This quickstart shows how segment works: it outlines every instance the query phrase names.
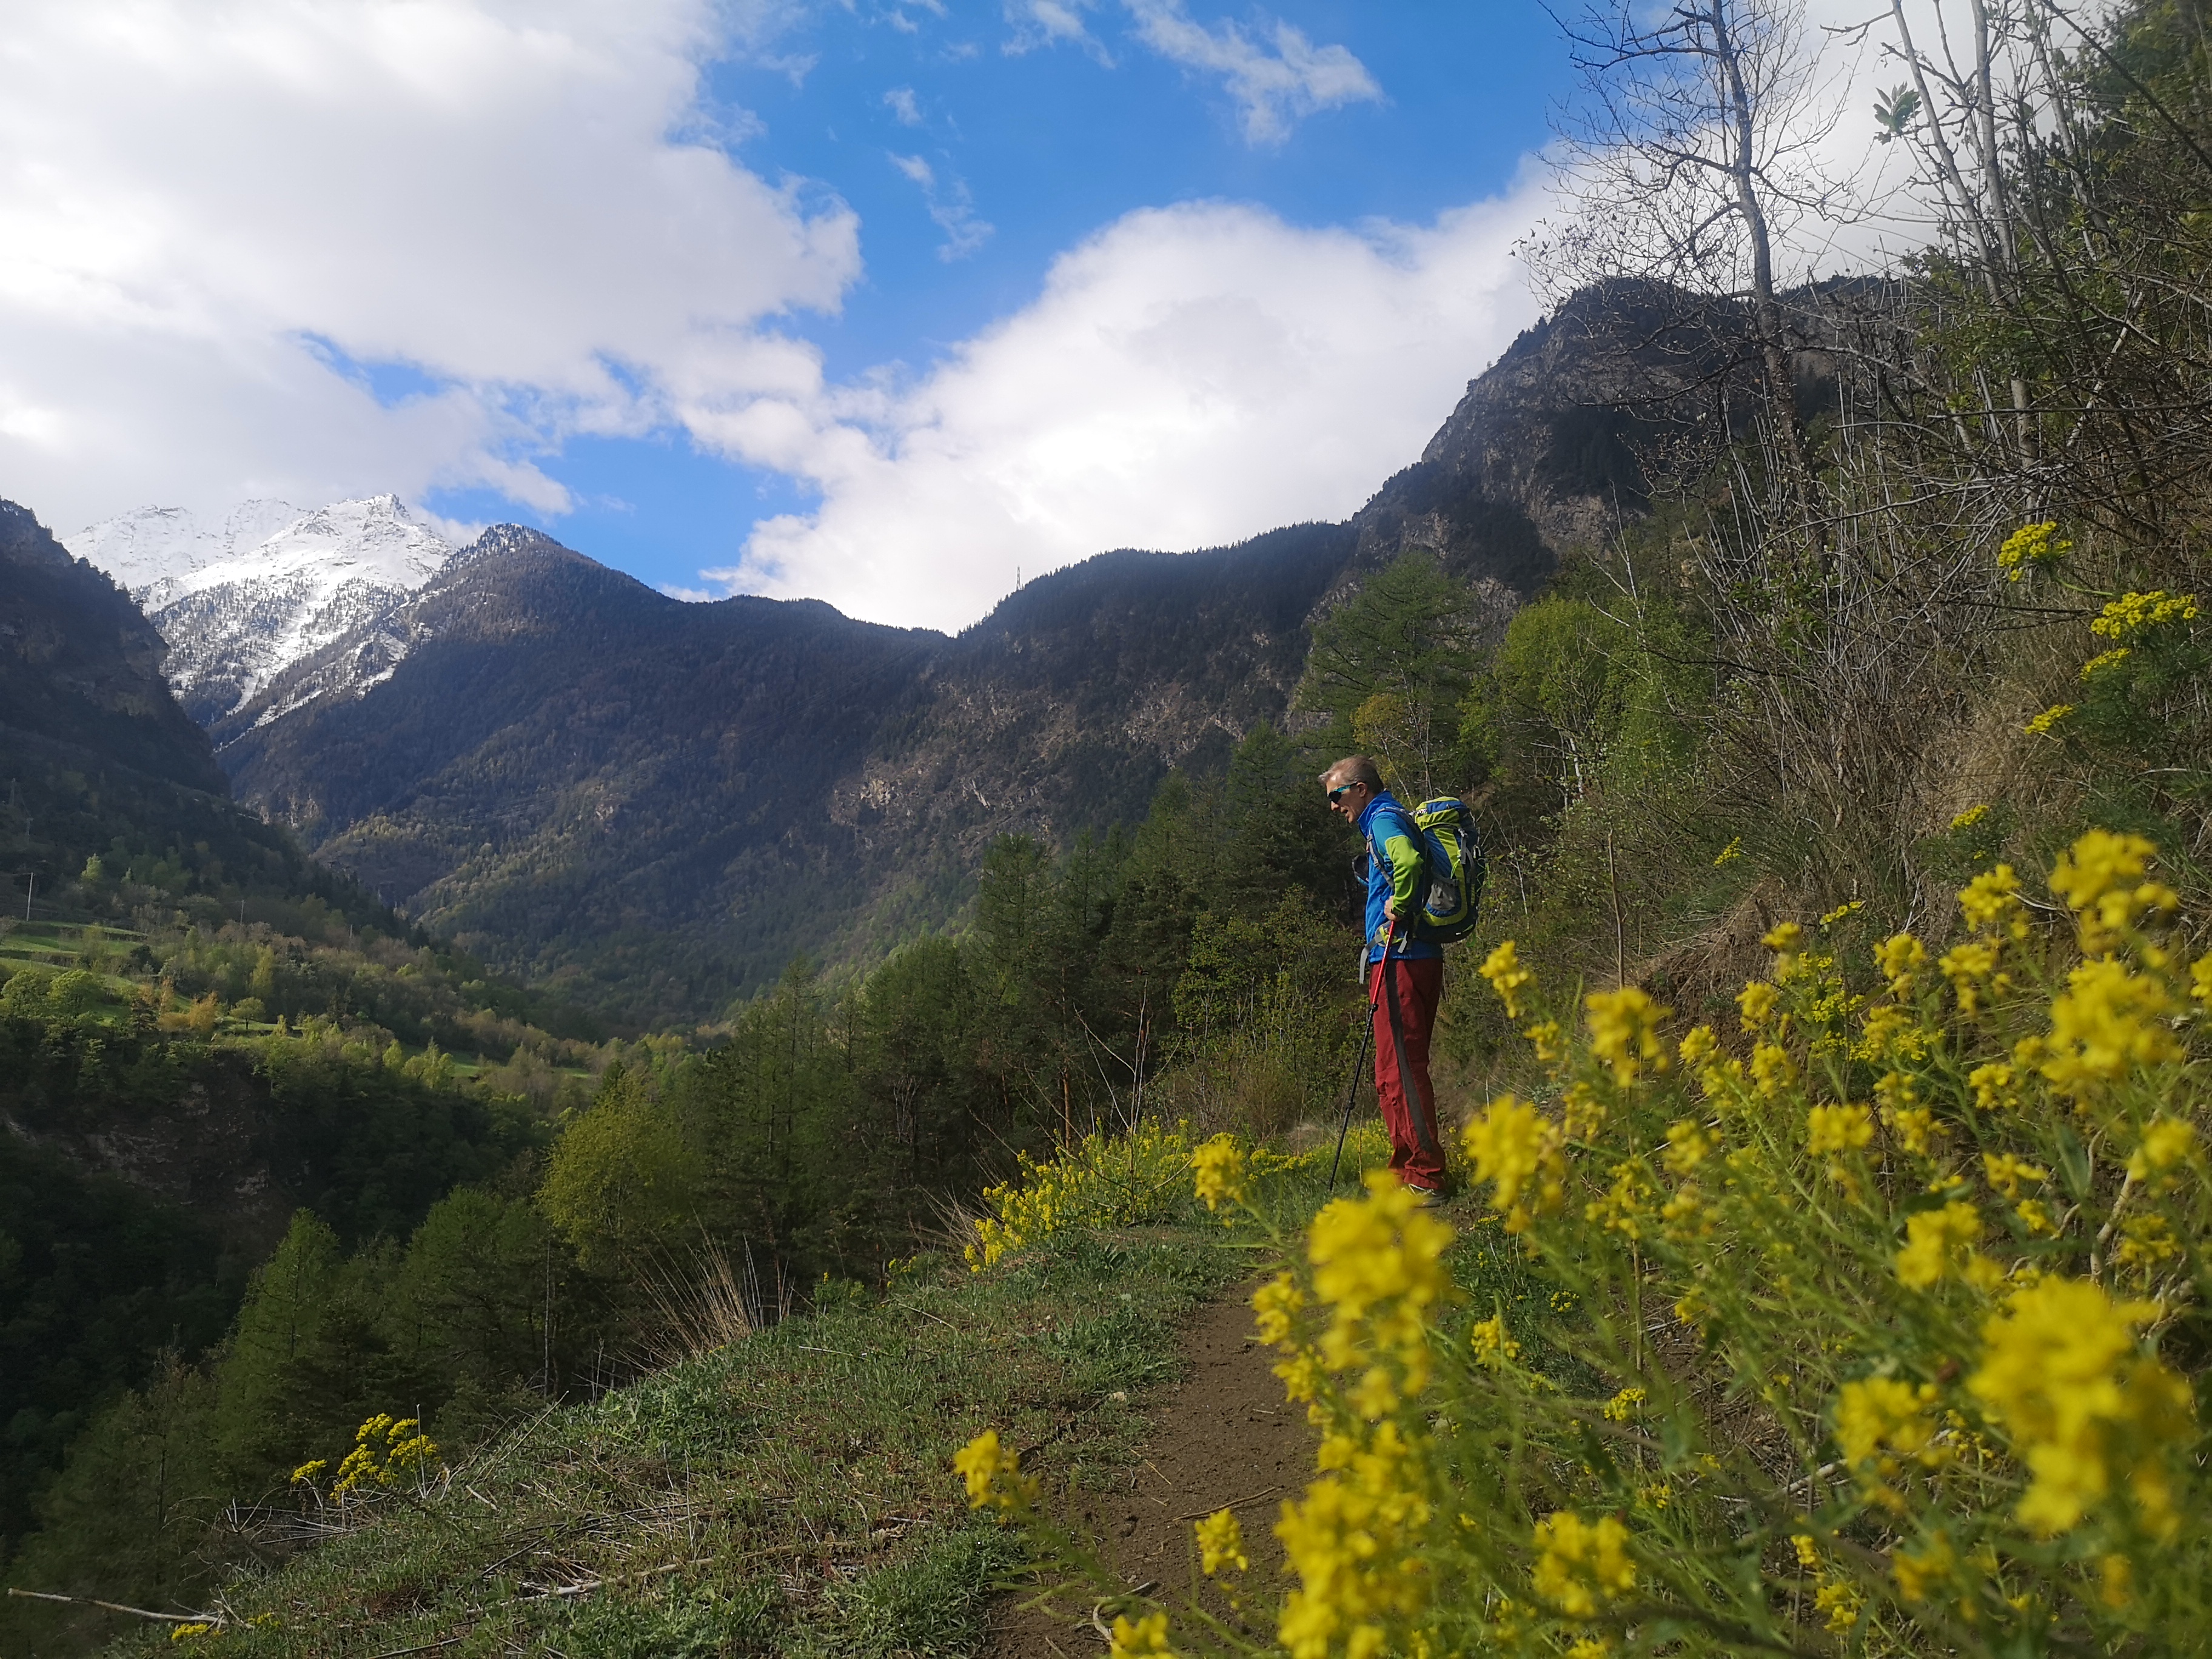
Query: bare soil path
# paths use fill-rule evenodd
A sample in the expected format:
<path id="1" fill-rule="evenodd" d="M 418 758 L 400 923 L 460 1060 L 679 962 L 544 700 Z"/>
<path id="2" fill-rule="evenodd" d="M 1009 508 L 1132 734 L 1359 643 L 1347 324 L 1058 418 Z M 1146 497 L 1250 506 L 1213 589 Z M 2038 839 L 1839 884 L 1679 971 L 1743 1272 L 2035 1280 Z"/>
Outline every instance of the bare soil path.
<path id="1" fill-rule="evenodd" d="M 1187 1368 L 1182 1378 L 1155 1391 L 1144 1402 L 1155 1424 L 1127 1489 L 1115 1493 L 1071 1492 L 1057 1499 L 1060 1513 L 1100 1540 L 1125 1582 L 1172 1600 L 1200 1579 L 1192 1523 L 1226 1505 L 1237 1514 L 1252 1563 L 1247 1604 L 1270 1609 L 1279 1597 L 1283 1551 L 1273 1531 L 1282 1500 L 1298 1492 L 1312 1472 L 1313 1435 L 1302 1407 L 1287 1401 L 1272 1369 L 1273 1353 L 1255 1339 L 1248 1285 L 1200 1310 L 1185 1333 L 1182 1351 Z M 1093 1631 L 1020 1607 L 1020 1595 L 1001 1599 L 980 1650 L 982 1659 L 1074 1659 L 1102 1652 L 1107 1644 Z M 1225 1613 L 1225 1601 L 1212 1593 L 1209 1605 Z"/>

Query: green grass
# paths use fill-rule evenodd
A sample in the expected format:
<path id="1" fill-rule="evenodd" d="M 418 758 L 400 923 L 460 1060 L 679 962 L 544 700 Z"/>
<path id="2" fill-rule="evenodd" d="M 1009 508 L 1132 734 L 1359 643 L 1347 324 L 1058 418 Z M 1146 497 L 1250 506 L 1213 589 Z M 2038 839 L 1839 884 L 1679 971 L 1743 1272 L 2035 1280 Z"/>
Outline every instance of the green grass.
<path id="1" fill-rule="evenodd" d="M 765 1653 L 831 1656 L 960 1654 L 973 1648 L 991 1586 L 1020 1565 L 1015 1534 L 968 1514 L 949 1459 L 964 1441 L 990 1425 L 1048 1474 L 1085 1486 L 1125 1476 L 1144 1425 L 1125 1392 L 1172 1374 L 1179 1321 L 1245 1268 L 1195 1218 L 1182 1225 L 1055 1236 L 981 1278 L 928 1257 L 880 1298 L 860 1292 L 588 1404 L 550 1412 L 457 1466 L 442 1492 L 424 1501 L 383 1498 L 356 1528 L 298 1555 L 282 1571 L 234 1585 L 219 1601 L 229 1626 L 220 1636 L 174 1642 L 154 1628 L 125 1635 L 125 1651 L 260 1656 L 374 1656 L 435 1644 L 448 1656 L 529 1651 L 592 1656 Z M 343 1447 L 301 1447 L 300 1455 L 336 1458 Z"/>

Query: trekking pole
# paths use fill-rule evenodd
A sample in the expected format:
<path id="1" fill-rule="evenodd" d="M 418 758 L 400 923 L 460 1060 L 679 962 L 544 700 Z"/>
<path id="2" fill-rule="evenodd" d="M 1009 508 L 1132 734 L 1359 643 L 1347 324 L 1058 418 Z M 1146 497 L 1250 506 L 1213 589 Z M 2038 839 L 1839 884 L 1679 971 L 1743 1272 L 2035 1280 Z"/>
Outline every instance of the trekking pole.
<path id="1" fill-rule="evenodd" d="M 1371 1035 L 1375 1015 L 1381 1000 L 1382 981 L 1388 972 L 1390 949 L 1394 942 L 1397 922 L 1393 915 L 1386 935 L 1383 957 L 1374 975 L 1367 1021 L 1364 1026 L 1332 1164 L 1328 1190 L 1332 1195 L 1356 1102 L 1358 1087 Z"/>

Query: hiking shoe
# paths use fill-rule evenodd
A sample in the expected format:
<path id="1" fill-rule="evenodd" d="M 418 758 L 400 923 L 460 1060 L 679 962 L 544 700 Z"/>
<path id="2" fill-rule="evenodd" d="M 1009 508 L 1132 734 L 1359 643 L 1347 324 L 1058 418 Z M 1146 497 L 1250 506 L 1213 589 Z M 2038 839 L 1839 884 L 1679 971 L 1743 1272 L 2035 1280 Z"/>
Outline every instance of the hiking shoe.
<path id="1" fill-rule="evenodd" d="M 1440 1190 L 1427 1188 L 1409 1182 L 1404 1183 L 1407 1191 L 1414 1195 L 1417 1201 L 1417 1207 L 1424 1209 L 1443 1208 L 1446 1201 L 1445 1194 Z"/>

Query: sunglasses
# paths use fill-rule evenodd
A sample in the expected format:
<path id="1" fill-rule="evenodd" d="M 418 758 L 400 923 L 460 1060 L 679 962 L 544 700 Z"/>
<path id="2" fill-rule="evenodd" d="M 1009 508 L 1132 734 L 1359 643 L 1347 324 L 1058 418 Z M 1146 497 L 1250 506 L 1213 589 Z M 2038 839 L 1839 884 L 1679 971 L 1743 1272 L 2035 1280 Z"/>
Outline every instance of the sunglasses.
<path id="1" fill-rule="evenodd" d="M 1334 805 L 1341 797 L 1352 790 L 1362 787 L 1355 782 L 1345 784 L 1327 793 L 1327 799 L 1331 805 Z"/>

